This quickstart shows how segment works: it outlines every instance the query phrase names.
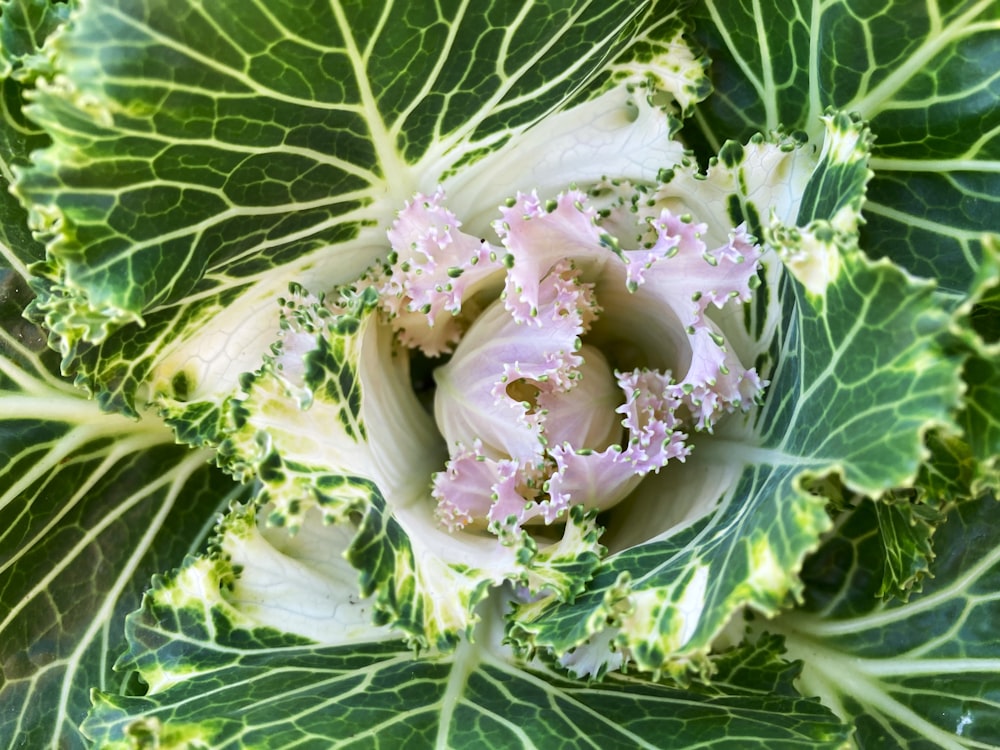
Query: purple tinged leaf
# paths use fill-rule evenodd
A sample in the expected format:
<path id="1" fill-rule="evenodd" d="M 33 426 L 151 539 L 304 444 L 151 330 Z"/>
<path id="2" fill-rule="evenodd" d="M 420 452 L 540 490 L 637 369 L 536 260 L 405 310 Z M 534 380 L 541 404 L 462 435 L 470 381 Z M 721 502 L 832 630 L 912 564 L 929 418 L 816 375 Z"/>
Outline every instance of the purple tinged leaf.
<path id="1" fill-rule="evenodd" d="M 444 192 L 440 187 L 432 196 L 417 194 L 399 213 L 387 235 L 393 250 L 394 260 L 380 287 L 383 308 L 392 316 L 392 323 L 406 344 L 433 356 L 448 352 L 461 336 L 461 330 L 454 318 L 461 310 L 463 298 L 504 267 L 497 260 L 497 249 L 480 239 L 459 231 L 461 223 L 453 213 L 443 206 Z"/>

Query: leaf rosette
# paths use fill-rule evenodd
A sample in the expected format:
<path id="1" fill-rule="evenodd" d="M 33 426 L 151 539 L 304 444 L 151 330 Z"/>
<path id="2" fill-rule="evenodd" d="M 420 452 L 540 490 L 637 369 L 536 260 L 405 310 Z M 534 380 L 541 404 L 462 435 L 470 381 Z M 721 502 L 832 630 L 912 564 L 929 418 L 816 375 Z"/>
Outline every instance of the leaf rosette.
<path id="1" fill-rule="evenodd" d="M 920 459 L 920 433 L 902 420 L 885 436 L 842 413 L 823 436 L 809 425 L 862 387 L 892 395 L 911 420 L 945 422 L 958 394 L 953 365 L 935 342 L 949 323 L 931 304 L 931 288 L 861 256 L 856 246 L 871 137 L 858 119 L 830 113 L 821 150 L 780 134 L 727 144 L 704 172 L 681 155 L 672 170 L 646 165 L 643 178 L 599 179 L 549 195 L 517 192 L 491 213 L 461 192 L 472 181 L 468 171 L 406 201 L 385 233 L 384 258 L 354 282 L 317 295 L 294 283 L 280 300 L 279 335 L 260 369 L 242 376 L 239 389 L 220 402 L 179 401 L 161 393 L 158 406 L 180 434 L 217 447 L 218 463 L 239 479 L 257 481 L 260 518 L 296 533 L 313 517 L 355 530 L 343 548 L 380 625 L 389 625 L 419 647 L 449 649 L 474 634 L 480 602 L 499 587 L 514 599 L 508 634 L 520 651 L 550 655 L 572 673 L 598 675 L 629 661 L 649 672 L 705 670 L 716 641 L 747 607 L 772 616 L 794 601 L 801 587 L 796 572 L 830 524 L 824 499 L 804 489 L 810 477 L 841 471 L 849 488 L 874 495 L 912 480 Z M 880 341 L 870 373 L 855 370 L 852 353 L 870 347 L 873 335 Z M 260 623 L 315 636 L 316 623 L 270 622 L 263 606 Z M 558 134 L 574 110 L 537 127 Z M 875 333 L 880 325 L 898 329 L 888 345 Z M 661 133 L 670 131 L 669 115 L 660 110 Z M 827 331 L 830 321 L 853 322 Z"/>
<path id="2" fill-rule="evenodd" d="M 766 164 L 808 175 L 816 159 L 793 140 L 777 137 L 735 149 L 730 163 L 716 162 L 706 179 L 693 164 L 640 181 L 603 179 L 554 194 L 518 193 L 497 208 L 495 220 L 477 208 L 468 228 L 450 206 L 445 188 L 415 195 L 401 208 L 386 235 L 386 258 L 357 281 L 321 298 L 295 285 L 282 301 L 281 335 L 262 369 L 246 376 L 221 417 L 220 461 L 236 476 L 259 479 L 270 522 L 297 530 L 314 507 L 329 522 L 355 524 L 359 531 L 345 554 L 361 573 L 362 595 L 373 596 L 380 623 L 393 625 L 422 646 L 450 647 L 473 632 L 478 604 L 492 588 L 509 584 L 522 604 L 570 602 L 580 595 L 607 553 L 635 547 L 709 514 L 740 479 L 739 467 L 729 467 L 718 482 L 691 481 L 675 469 L 714 438 L 717 428 L 746 430 L 766 384 L 753 364 L 769 349 L 773 321 L 754 334 L 746 327 L 753 294 L 767 276 L 778 279 L 780 265 L 730 212 L 742 189 L 768 194 Z M 629 648 L 610 639 L 597 649 L 594 672 L 619 663 Z M 766 205 L 772 216 L 794 217 L 798 200 L 790 193 L 777 195 Z M 636 621 L 633 638 L 650 638 L 658 626 Z M 800 557 L 818 535 L 819 521 L 794 553 Z M 772 585 L 785 591 L 792 579 L 782 573 Z M 774 317 L 780 308 L 764 304 L 759 314 Z M 652 501 L 663 507 L 651 516 L 641 506 Z"/>

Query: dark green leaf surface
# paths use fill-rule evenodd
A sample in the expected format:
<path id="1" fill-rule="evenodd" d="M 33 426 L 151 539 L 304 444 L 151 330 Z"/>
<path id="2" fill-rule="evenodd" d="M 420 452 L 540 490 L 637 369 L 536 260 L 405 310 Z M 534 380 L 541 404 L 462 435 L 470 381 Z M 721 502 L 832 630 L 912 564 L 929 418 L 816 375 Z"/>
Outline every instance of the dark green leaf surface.
<path id="1" fill-rule="evenodd" d="M 955 499 L 975 496 L 979 492 L 973 492 L 972 488 L 977 464 L 969 445 L 962 438 L 933 430 L 928 435 L 926 441 L 929 457 L 921 467 L 916 484 L 921 501 L 935 509 L 946 508 Z M 966 401 L 970 397 L 966 391 Z"/>
<path id="2" fill-rule="evenodd" d="M 918 750 L 998 747 L 1000 743 L 1000 666 L 997 659 L 995 624 L 1000 616 L 1000 552 L 995 541 L 1000 507 L 992 496 L 959 505 L 936 532 L 935 543 L 938 553 L 922 591 L 907 602 L 880 603 L 877 597 L 880 582 L 878 562 L 885 557 L 871 502 L 863 503 L 835 536 L 809 560 L 803 572 L 808 592 L 804 608 L 760 627 L 784 634 L 790 653 L 806 662 L 800 689 L 807 694 L 819 695 L 841 714 L 855 716 L 859 747 L 904 747 Z"/>
<path id="3" fill-rule="evenodd" d="M 90 705 L 90 688 L 117 690 L 122 680 L 110 668 L 125 644 L 120 622 L 137 605 L 152 573 L 174 566 L 203 538 L 226 497 L 236 489 L 230 480 L 206 464 L 208 456 L 173 445 L 172 434 L 161 425 L 108 416 L 47 370 L 47 357 L 34 352 L 43 340 L 25 324 L 20 326 L 5 304 L 0 333 L 0 664 L 0 748 L 84 748 L 78 726 Z M 15 276 L 0 277 L 0 301 L 16 287 Z"/>
<path id="4" fill-rule="evenodd" d="M 247 309 L 283 291 L 291 278 L 319 291 L 351 279 L 387 250 L 384 233 L 396 210 L 418 189 L 433 190 L 442 175 L 475 152 L 491 150 L 565 101 L 625 43 L 644 4 L 592 2 L 396 4 L 223 2 L 210 4 L 114 1 L 85 3 L 51 51 L 59 84 L 36 89 L 28 114 L 51 135 L 54 143 L 18 174 L 17 189 L 48 249 L 47 261 L 33 268 L 41 291 L 33 315 L 49 324 L 67 370 L 79 373 L 83 383 L 102 395 L 106 408 L 132 410 L 134 391 L 164 350 L 239 298 Z"/>
<path id="5" fill-rule="evenodd" d="M 941 519 L 941 513 L 930 507 L 917 503 L 911 503 L 904 499 L 888 499 L 875 505 L 875 512 L 878 528 L 885 551 L 885 562 L 882 583 L 877 593 L 882 598 L 898 596 L 906 600 L 915 586 L 919 589 L 919 582 L 923 579 L 934 556 L 931 541 L 936 525 Z"/>
<path id="6" fill-rule="evenodd" d="M 27 214 L 15 197 L 9 193 L 13 164 L 27 165 L 30 152 L 49 144 L 49 139 L 37 125 L 27 120 L 21 110 L 25 89 L 44 67 L 44 58 L 38 51 L 43 42 L 64 21 L 71 5 L 43 0 L 3 0 L 0 4 L 0 243 L 15 250 L 23 263 L 42 260 L 44 256 L 44 246 L 32 237 L 27 225 Z"/>
<path id="7" fill-rule="evenodd" d="M 733 653 L 720 661 L 724 682 L 719 689 L 685 690 L 618 675 L 601 683 L 572 682 L 540 667 L 516 663 L 483 632 L 482 643 L 465 643 L 446 657 L 427 655 L 420 659 L 397 640 L 342 647 L 312 645 L 272 630 L 243 628 L 221 608 L 171 607 L 165 600 L 177 601 L 171 582 L 162 582 L 130 620 L 130 638 L 140 661 L 125 660 L 121 668 L 137 667 L 164 686 L 146 697 L 100 693 L 83 730 L 105 748 L 127 748 L 141 736 L 164 747 L 199 742 L 216 750 L 243 748 L 364 748 L 375 747 L 440 748 L 697 748 L 844 748 L 847 731 L 817 703 L 797 697 L 788 684 L 795 671 L 775 660 L 772 641 Z"/>
<path id="8" fill-rule="evenodd" d="M 697 13 L 697 35 L 712 59 L 711 76 L 716 92 L 698 110 L 696 140 L 705 139 L 712 154 L 723 140 L 781 126 L 816 133 L 825 108 L 858 112 L 870 125 L 876 139 L 870 164 L 876 173 L 869 187 L 862 244 L 871 257 L 888 257 L 920 276 L 937 279 L 942 289 L 958 295 L 967 293 L 982 258 L 981 233 L 1000 229 L 1000 109 L 996 105 L 1000 87 L 1000 8 L 994 0 L 965 0 L 942 5 L 935 2 L 886 3 L 879 0 L 818 4 L 800 0 L 781 0 L 766 3 L 701 1 Z"/>
<path id="9" fill-rule="evenodd" d="M 981 284 L 964 327 L 973 332 L 973 353 L 966 362 L 963 375 L 967 387 L 963 409 L 958 418 L 967 445 L 977 464 L 972 484 L 973 492 L 1000 491 L 1000 365 L 1000 258 L 1000 237 L 994 235 L 986 238 L 984 246 L 986 252 Z"/>
<path id="10" fill-rule="evenodd" d="M 966 362 L 965 377 L 968 389 L 965 400 L 966 405 L 960 417 L 964 431 L 975 456 L 982 464 L 979 480 L 982 487 L 996 490 L 1000 489 L 1000 368 L 997 364 L 997 355 L 995 351 L 985 356 L 973 356 Z"/>

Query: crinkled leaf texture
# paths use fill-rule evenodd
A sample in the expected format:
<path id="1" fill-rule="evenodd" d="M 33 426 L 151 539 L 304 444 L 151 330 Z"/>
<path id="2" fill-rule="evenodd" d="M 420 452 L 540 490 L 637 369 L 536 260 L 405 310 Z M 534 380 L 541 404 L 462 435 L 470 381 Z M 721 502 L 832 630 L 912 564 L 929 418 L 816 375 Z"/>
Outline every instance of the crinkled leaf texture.
<path id="1" fill-rule="evenodd" d="M 907 3 L 906 8 L 879 0 L 821 3 L 800 0 L 780 0 L 763 4 L 700 0 L 694 9 L 696 33 L 711 58 L 714 93 L 699 110 L 698 123 L 709 154 L 724 140 L 778 127 L 816 133 L 821 114 L 828 108 L 860 113 L 876 136 L 870 164 L 875 173 L 869 187 L 861 242 L 871 258 L 887 257 L 921 277 L 936 279 L 941 290 L 958 302 L 970 288 L 983 258 L 982 234 L 1000 230 L 997 201 L 1000 191 L 1000 109 L 996 106 L 1000 52 L 1000 11 L 993 0 L 966 0 L 943 4 L 932 0 Z"/>
<path id="2" fill-rule="evenodd" d="M 999 411 L 996 286 L 1000 141 L 1000 109 L 996 105 L 1000 17 L 996 3 L 974 0 L 945 4 L 916 2 L 901 6 L 872 1 L 818 4 L 789 0 L 754 6 L 703 0 L 694 9 L 696 36 L 712 59 L 711 76 L 716 94 L 705 101 L 683 136 L 702 153 L 709 154 L 736 129 L 748 135 L 762 128 L 785 127 L 814 133 L 826 108 L 856 112 L 867 121 L 874 137 L 869 164 L 874 173 L 868 185 L 858 243 L 870 259 L 885 258 L 936 284 L 935 296 L 941 309 L 957 311 L 953 331 L 963 342 L 949 345 L 949 354 L 965 358 L 963 398 L 947 424 L 928 424 L 924 460 L 916 482 L 889 497 L 903 500 L 877 510 L 883 541 L 890 551 L 883 574 L 883 595 L 905 597 L 918 584 L 933 556 L 931 540 L 941 510 L 954 500 L 975 497 L 998 486 L 1000 445 L 994 415 Z"/>
<path id="3" fill-rule="evenodd" d="M 798 255 L 789 273 L 772 261 L 754 305 L 728 322 L 734 348 L 769 374 L 773 396 L 747 418 L 736 416 L 700 438 L 687 465 L 665 472 L 610 518 L 605 541 L 614 551 L 599 567 L 593 521 L 578 513 L 549 547 L 525 536 L 518 545 L 504 546 L 488 536 L 450 534 L 434 522 L 426 479 L 442 464 L 428 417 L 409 388 L 410 379 L 372 305 L 371 286 L 326 302 L 295 288 L 284 300 L 282 337 L 263 368 L 244 378 L 225 418 L 233 420 L 219 451 L 231 470 L 260 478 L 267 515 L 300 531 L 296 537 L 258 529 L 254 519 L 231 516 L 221 528 L 211 557 L 194 558 L 172 579 L 161 584 L 131 626 L 132 653 L 118 666 L 138 669 L 151 690 L 145 698 L 102 698 L 87 726 L 90 733 L 121 732 L 133 717 L 146 717 L 140 731 L 217 734 L 238 730 L 174 712 L 190 703 L 139 624 L 191 620 L 157 608 L 157 601 L 186 610 L 198 606 L 207 625 L 191 624 L 196 642 L 210 633 L 271 627 L 278 638 L 308 637 L 310 655 L 318 643 L 347 638 L 352 653 L 365 654 L 368 616 L 393 627 L 382 639 L 402 632 L 429 652 L 410 669 L 442 669 L 444 685 L 467 685 L 480 668 L 513 669 L 519 656 L 494 650 L 487 590 L 509 579 L 535 593 L 556 593 L 516 607 L 507 624 L 522 658 L 545 657 L 530 669 L 606 676 L 609 686 L 646 684 L 637 677 L 625 681 L 613 671 L 623 655 L 642 672 L 684 674 L 692 666 L 707 674 L 715 667 L 708 651 L 732 617 L 748 607 L 773 617 L 800 592 L 797 570 L 830 524 L 823 499 L 803 488 L 809 478 L 837 472 L 849 488 L 874 495 L 915 479 L 925 423 L 946 422 L 959 397 L 958 364 L 940 347 L 951 318 L 936 306 L 931 287 L 887 263 L 865 260 L 853 242 L 866 176 L 866 129 L 848 116 L 829 116 L 823 150 L 815 155 L 795 141 L 762 139 L 728 147 L 704 178 L 682 165 L 660 190 L 664 198 L 726 227 L 747 216 L 770 217 L 761 230 L 781 252 Z M 276 548 L 312 544 L 306 534 L 318 534 L 326 556 L 307 551 L 290 553 L 313 561 L 307 576 L 291 563 L 270 561 Z M 277 605 L 267 598 L 286 581 L 311 580 L 317 565 L 337 568 L 317 573 L 336 582 L 282 591 Z M 364 601 L 352 600 L 349 563 L 360 570 Z M 226 603 L 201 601 L 222 586 Z M 368 664 L 381 676 L 382 656 L 372 652 Z M 770 180 L 775 172 L 794 176 L 791 185 Z M 355 690 L 332 676 L 331 690 Z M 399 645 L 385 646 L 395 666 Z M 339 619 L 363 608 L 364 619 Z"/>
<path id="4" fill-rule="evenodd" d="M 241 392 L 225 403 L 218 461 L 235 476 L 258 479 L 257 503 L 268 504 L 267 521 L 299 534 L 312 522 L 342 524 L 346 535 L 330 555 L 344 555 L 357 568 L 362 596 L 373 595 L 376 620 L 390 624 L 421 646 L 452 647 L 475 625 L 474 609 L 491 587 L 513 579 L 537 592 L 545 585 L 567 597 L 580 588 L 598 559 L 597 529 L 591 516 L 574 512 L 559 541 L 541 547 L 526 533 L 514 545 L 502 546 L 492 537 L 452 536 L 435 518 L 429 489 L 432 474 L 443 467 L 446 455 L 433 422 L 412 391 L 405 358 L 395 350 L 391 328 L 380 323 L 373 286 L 359 293 L 346 291 L 332 307 L 298 289 L 284 298 L 283 335 L 261 370 L 241 378 Z M 183 426 L 187 409 L 170 419 Z M 288 630 L 302 633 L 290 622 Z"/>
<path id="5" fill-rule="evenodd" d="M 619 674 L 599 684 L 569 680 L 539 664 L 519 664 L 500 643 L 500 634 L 486 627 L 451 653 L 426 655 L 419 659 L 389 631 L 370 628 L 370 602 L 357 598 L 344 561 L 331 560 L 325 550 L 343 542 L 340 527 L 314 524 L 294 538 L 279 531 L 268 544 L 248 509 L 232 514 L 219 556 L 189 565 L 176 576 L 158 580 L 128 624 L 130 648 L 117 667 L 134 670 L 151 687 L 145 697 L 101 692 L 82 730 L 102 748 L 126 748 L 145 742 L 161 747 L 262 748 L 304 747 L 357 748 L 374 746 L 530 748 L 579 747 L 694 748 L 709 742 L 715 747 L 822 748 L 842 748 L 849 731 L 816 702 L 799 697 L 790 683 L 798 670 L 774 658 L 775 643 L 766 641 L 722 655 L 717 685 L 685 690 Z M 282 621 L 315 616 L 317 627 L 309 640 L 281 631 Z M 244 589 L 240 582 L 253 579 L 265 584 L 258 590 Z M 484 616 L 484 623 L 499 623 L 499 615 Z M 294 579 L 280 575 L 294 568 Z"/>
<path id="6" fill-rule="evenodd" d="M 922 454 L 921 433 L 927 424 L 947 423 L 959 397 L 958 364 L 942 348 L 949 319 L 936 305 L 932 285 L 915 280 L 885 261 L 870 262 L 857 250 L 849 230 L 863 194 L 866 143 L 863 127 L 845 116 L 830 117 L 824 150 L 802 193 L 813 202 L 795 207 L 800 226 L 791 230 L 775 217 L 764 230 L 779 251 L 802 259 L 758 293 L 756 314 L 762 316 L 749 324 L 770 346 L 755 353 L 770 381 L 768 398 L 750 423 L 734 420 L 699 442 L 687 464 L 637 496 L 620 523 L 614 515 L 606 540 L 612 545 L 634 546 L 609 557 L 596 572 L 586 594 L 567 604 L 544 599 L 527 605 L 514 615 L 514 636 L 526 647 L 558 656 L 603 631 L 643 669 L 675 671 L 698 663 L 735 612 L 747 606 L 771 617 L 802 592 L 796 571 L 830 523 L 825 498 L 805 488 L 810 478 L 836 472 L 852 490 L 874 496 L 914 480 Z M 750 187 L 742 205 L 761 216 L 770 213 Z M 662 538 L 643 543 L 655 521 L 662 524 Z M 743 154 L 743 170 L 750 172 L 752 149 Z M 708 513 L 678 534 L 670 525 L 688 523 Z M 838 187 L 855 184 L 854 197 Z"/>
<path id="7" fill-rule="evenodd" d="M 124 616 L 138 606 L 150 575 L 169 567 L 205 541 L 215 515 L 244 490 L 208 463 L 209 454 L 175 445 L 172 432 L 157 422 L 135 422 L 101 413 L 97 406 L 56 375 L 53 353 L 44 349 L 44 335 L 18 316 L 28 291 L 20 278 L 0 265 L 0 607 L 0 748 L 84 747 L 79 727 L 90 705 L 90 690 L 97 686 L 117 692 L 124 678 L 110 668 L 126 644 L 121 625 Z"/>
<path id="8" fill-rule="evenodd" d="M 971 485 L 974 493 L 989 491 L 1000 492 L 1000 369 L 997 365 L 1000 360 L 1000 289 L 1000 235 L 991 235 L 984 240 L 985 260 L 981 275 L 981 285 L 965 325 L 976 334 L 976 350 L 966 361 L 963 374 L 967 389 L 962 410 L 958 419 L 973 464 Z"/>
<path id="9" fill-rule="evenodd" d="M 867 173 L 867 132 L 862 124 L 841 115 L 827 117 L 827 134 L 819 155 L 788 139 L 754 139 L 745 146 L 730 144 L 704 177 L 691 166 L 680 166 L 656 194 L 680 213 L 693 212 L 718 232 L 747 218 L 770 217 L 760 230 L 788 261 L 789 275 L 773 260 L 755 306 L 724 321 L 735 350 L 770 376 L 772 395 L 760 411 L 732 416 L 713 433 L 700 435 L 689 462 L 647 480 L 630 502 L 607 517 L 608 531 L 599 544 L 593 514 L 572 513 L 563 527 L 536 535 L 526 531 L 502 544 L 488 534 L 449 532 L 434 519 L 427 480 L 444 462 L 434 426 L 411 390 L 405 359 L 394 349 L 390 330 L 378 318 L 373 287 L 345 290 L 337 300 L 325 301 L 296 288 L 283 300 L 282 335 L 262 369 L 241 379 L 241 392 L 228 401 L 220 419 L 220 458 L 232 473 L 261 480 L 260 502 L 271 503 L 271 521 L 298 529 L 314 507 L 327 522 L 359 525 L 346 557 L 361 573 L 361 594 L 372 597 L 378 621 L 392 625 L 423 647 L 450 648 L 474 631 L 477 606 L 491 588 L 512 580 L 536 598 L 513 615 L 513 636 L 522 648 L 560 656 L 598 638 L 592 657 L 596 674 L 621 657 L 608 650 L 610 643 L 642 670 L 680 672 L 701 664 L 718 634 L 736 613 L 748 606 L 773 615 L 799 591 L 796 570 L 829 524 L 824 500 L 801 487 L 807 477 L 839 472 L 851 489 L 873 495 L 914 480 L 921 455 L 921 432 L 927 424 L 946 423 L 958 400 L 957 361 L 945 355 L 940 341 L 951 319 L 936 308 L 931 286 L 912 279 L 888 263 L 867 261 L 853 244 Z M 603 552 L 602 543 L 615 551 L 580 597 Z M 188 413 L 183 406 L 170 418 L 183 425 Z M 696 521 L 695 531 L 676 536 L 677 529 Z"/>

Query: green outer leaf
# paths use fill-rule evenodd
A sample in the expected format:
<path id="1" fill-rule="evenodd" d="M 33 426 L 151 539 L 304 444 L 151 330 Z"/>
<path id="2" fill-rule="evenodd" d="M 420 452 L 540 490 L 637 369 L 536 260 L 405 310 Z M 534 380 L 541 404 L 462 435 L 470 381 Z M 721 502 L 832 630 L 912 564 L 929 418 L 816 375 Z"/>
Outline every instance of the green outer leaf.
<path id="1" fill-rule="evenodd" d="M 972 353 L 966 362 L 963 375 L 967 387 L 962 410 L 958 417 L 964 438 L 977 464 L 972 483 L 972 492 L 1000 491 L 1000 398 L 1000 303 L 1000 236 L 990 235 L 984 239 L 985 255 L 979 288 L 975 290 L 967 319 L 961 321 L 963 330 L 971 340 Z"/>
<path id="2" fill-rule="evenodd" d="M 878 563 L 886 554 L 875 528 L 875 505 L 865 501 L 806 565 L 802 574 L 808 585 L 804 607 L 758 627 L 783 634 L 790 653 L 806 662 L 800 687 L 805 693 L 818 695 L 841 715 L 855 717 L 860 747 L 900 746 L 917 750 L 997 747 L 1000 740 L 1000 709 L 997 702 L 1000 680 L 994 625 L 1000 617 L 1000 554 L 995 539 L 1000 507 L 994 498 L 987 496 L 954 508 L 935 536 L 937 555 L 923 589 L 906 603 L 880 604 L 876 594 L 879 586 Z"/>
<path id="3" fill-rule="evenodd" d="M 172 433 L 157 422 L 132 422 L 105 414 L 49 372 L 47 358 L 24 345 L 28 326 L 10 319 L 6 304 L 0 320 L 0 659 L 0 748 L 83 748 L 78 728 L 89 705 L 91 687 L 118 690 L 122 678 L 109 670 L 124 642 L 120 624 L 126 613 L 138 606 L 141 593 L 153 572 L 171 567 L 203 539 L 222 500 L 236 489 L 229 479 L 206 463 L 208 456 L 173 445 Z M 13 284 L 9 275 L 0 283 L 0 301 Z"/>
<path id="4" fill-rule="evenodd" d="M 929 453 L 929 457 L 921 467 L 915 486 L 919 492 L 919 500 L 934 509 L 947 508 L 951 502 L 961 498 L 967 498 L 980 494 L 971 490 L 978 465 L 969 446 L 963 438 L 937 431 L 928 434 L 926 442 Z M 969 401 L 970 395 L 967 390 L 964 400 Z"/>
<path id="5" fill-rule="evenodd" d="M 817 132 L 820 115 L 828 108 L 857 112 L 869 122 L 876 139 L 870 163 L 876 174 L 870 185 L 861 244 L 872 257 L 888 257 L 917 275 L 937 279 L 942 289 L 960 295 L 968 292 L 982 257 L 981 232 L 1000 229 L 998 202 L 1000 194 L 1000 109 L 996 105 L 1000 81 L 1000 10 L 993 0 L 965 0 L 944 5 L 934 2 L 887 3 L 877 0 L 818 4 L 807 0 L 738 3 L 701 0 L 695 9 L 696 35 L 712 58 L 711 77 L 716 93 L 700 105 L 695 118 L 702 132 L 688 134 L 695 141 L 707 140 L 706 152 L 714 152 L 725 138 L 745 139 L 754 132 L 779 127 Z"/>
<path id="6" fill-rule="evenodd" d="M 1000 415 L 1000 368 L 995 355 L 988 359 L 982 356 L 974 355 L 966 362 L 964 374 L 968 389 L 965 399 L 965 407 L 960 416 L 965 435 L 977 460 L 981 462 L 981 468 L 975 486 L 985 489 L 1000 490 Z"/>
<path id="7" fill-rule="evenodd" d="M 49 144 L 49 139 L 40 128 L 26 119 L 21 111 L 24 90 L 44 67 L 44 59 L 39 50 L 46 38 L 64 22 L 71 5 L 47 0 L 3 0 L 0 4 L 0 244 L 13 249 L 21 260 L 15 267 L 23 276 L 24 269 L 21 264 L 44 259 L 44 246 L 33 238 L 27 226 L 27 213 L 8 189 L 12 180 L 13 164 L 27 165 L 30 152 Z"/>
<path id="8" fill-rule="evenodd" d="M 968 292 L 970 282 L 982 260 L 982 233 L 999 231 L 997 197 L 1000 193 L 1000 171 L 986 164 L 983 172 L 934 172 L 933 165 L 915 165 L 909 169 L 889 170 L 873 158 L 876 175 L 870 184 L 866 226 L 862 233 L 862 243 L 872 257 L 887 257 L 917 275 L 938 280 L 941 290 L 957 297 Z"/>
<path id="9" fill-rule="evenodd" d="M 102 396 L 106 408 L 132 411 L 135 391 L 166 348 L 243 295 L 247 309 L 292 278 L 314 289 L 328 289 L 355 276 L 387 249 L 383 232 L 397 209 L 418 189 L 429 190 L 457 163 L 494 149 L 580 92 L 587 80 L 621 49 L 645 9 L 646 3 L 555 2 L 418 4 L 225 2 L 212 4 L 86 0 L 50 49 L 55 77 L 34 91 L 29 113 L 54 139 L 17 178 L 17 189 L 47 250 L 47 260 L 32 267 L 40 295 L 32 314 L 51 328 L 66 371 L 79 373 L 82 383 Z"/>
<path id="10" fill-rule="evenodd" d="M 485 631 L 447 656 L 430 654 L 419 659 L 398 639 L 336 647 L 311 644 L 271 629 L 251 627 L 233 606 L 213 606 L 199 594 L 192 599 L 179 594 L 175 582 L 160 580 L 128 622 L 133 657 L 122 661 L 119 668 L 136 668 L 155 687 L 145 696 L 96 693 L 94 708 L 82 728 L 101 748 L 127 748 L 140 737 L 166 747 L 252 748 L 356 748 L 378 746 L 417 748 L 548 748 L 571 747 L 688 748 L 698 747 L 845 748 L 847 731 L 818 703 L 800 698 L 789 686 L 796 670 L 776 661 L 773 640 L 731 653 L 719 661 L 726 690 L 685 690 L 618 674 L 599 684 L 569 681 L 539 666 L 518 663 Z M 219 591 L 217 584 L 191 590 Z"/>
<path id="11" fill-rule="evenodd" d="M 732 695 L 707 698 L 679 690 L 617 679 L 595 686 L 560 679 L 554 675 L 517 669 L 489 658 L 474 666 L 462 663 L 462 655 L 449 659 L 414 659 L 410 652 L 398 645 L 350 649 L 306 649 L 249 655 L 209 679 L 197 678 L 154 699 L 102 694 L 84 729 L 110 750 L 131 747 L 137 736 L 157 737 L 164 747 L 183 739 L 221 750 L 236 748 L 358 748 L 382 745 L 420 749 L 436 747 L 545 748 L 575 747 L 696 748 L 707 742 L 717 748 L 846 748 L 846 730 L 830 719 L 819 705 L 802 699 Z M 215 694 L 212 703 L 189 699 L 210 690 Z M 291 717 L 276 720 L 275 710 Z"/>
<path id="12" fill-rule="evenodd" d="M 959 397 L 958 360 L 941 351 L 948 317 L 938 308 L 932 285 L 913 279 L 885 261 L 869 262 L 858 253 L 846 253 L 841 259 L 841 274 L 826 292 L 825 309 L 817 310 L 802 297 L 796 302 L 799 319 L 786 329 L 792 336 L 772 378 L 772 398 L 761 417 L 766 444 L 777 442 L 789 454 L 796 442 L 818 463 L 840 467 L 848 487 L 873 495 L 914 481 L 922 453 L 922 433 L 934 424 L 948 424 Z M 811 420 L 804 396 L 816 410 Z M 788 288 L 779 298 L 795 292 Z"/>
<path id="13" fill-rule="evenodd" d="M 55 523 L 51 511 L 38 514 L 43 495 L 33 499 L 30 522 L 17 525 L 5 531 L 4 537 L 17 543 L 2 570 L 0 618 L 4 667 L 0 695 L 5 710 L 0 720 L 0 743 L 4 747 L 83 747 L 77 728 L 87 708 L 91 687 L 118 688 L 122 679 L 109 670 L 123 644 L 120 624 L 125 614 L 135 608 L 151 573 L 175 564 L 198 538 L 203 536 L 231 484 L 221 483 L 201 457 L 169 445 L 125 455 L 102 472 L 94 467 L 110 453 L 107 440 L 84 443 L 66 458 L 71 466 L 45 483 L 44 491 L 70 495 L 70 488 L 96 480 L 88 497 L 70 496 L 58 510 L 64 515 Z M 34 441 L 33 449 L 54 451 L 76 435 L 44 436 L 43 430 L 28 431 L 23 425 L 7 424 Z M 30 515 L 13 503 L 5 508 L 3 516 Z M 141 481 L 157 474 L 162 479 L 147 487 Z M 121 485 L 139 487 L 121 498 Z M 45 525 L 59 523 L 45 539 Z"/>

